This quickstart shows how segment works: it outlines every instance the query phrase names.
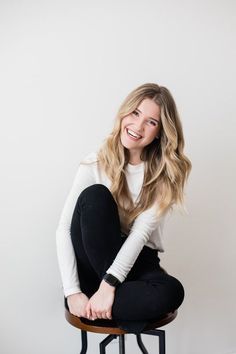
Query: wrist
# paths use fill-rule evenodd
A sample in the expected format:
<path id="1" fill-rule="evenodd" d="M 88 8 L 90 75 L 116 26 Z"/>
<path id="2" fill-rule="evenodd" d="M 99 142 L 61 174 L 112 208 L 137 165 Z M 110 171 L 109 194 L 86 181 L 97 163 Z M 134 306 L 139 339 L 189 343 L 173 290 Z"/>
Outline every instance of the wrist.
<path id="1" fill-rule="evenodd" d="M 112 285 L 111 285 L 108 283 L 103 279 L 102 280 L 99 287 L 100 289 L 104 289 L 106 290 L 115 292 L 116 287 Z"/>
<path id="2" fill-rule="evenodd" d="M 67 300 L 69 298 L 76 297 L 84 293 L 80 291 L 81 292 L 74 293 L 66 296 Z"/>
<path id="3" fill-rule="evenodd" d="M 111 274 L 106 272 L 104 276 L 103 275 L 103 280 L 109 284 L 110 285 L 114 287 L 116 287 L 121 284 L 120 280 L 118 278 Z"/>

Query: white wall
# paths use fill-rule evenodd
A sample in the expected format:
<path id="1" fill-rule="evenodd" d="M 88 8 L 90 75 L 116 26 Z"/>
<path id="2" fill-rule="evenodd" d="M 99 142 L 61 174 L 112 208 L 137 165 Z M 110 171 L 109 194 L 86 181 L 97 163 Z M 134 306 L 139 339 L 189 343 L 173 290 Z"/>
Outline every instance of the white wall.
<path id="1" fill-rule="evenodd" d="M 165 327 L 167 338 L 167 354 L 236 354 L 235 325 L 236 311 L 235 306 L 236 290 L 235 279 L 236 253 L 234 217 L 235 179 L 235 110 L 233 101 L 235 94 L 235 17 L 236 3 L 232 0 L 166 1 L 51 1 L 26 1 L 0 0 L 0 46 L 1 186 L 1 225 L 0 264 L 1 280 L 0 303 L 0 351 L 4 354 L 49 354 L 79 353 L 80 333 L 64 320 L 63 298 L 55 249 L 55 233 L 60 214 L 80 160 L 84 155 L 98 147 L 110 131 L 119 104 L 132 89 L 146 82 L 155 82 L 169 88 L 175 98 L 182 118 L 186 144 L 185 152 L 194 165 L 186 191 L 187 216 L 174 212 L 165 229 L 165 253 L 161 255 L 161 262 L 169 272 L 181 280 L 185 287 L 186 297 L 175 321 Z M 91 353 L 98 352 L 98 344 L 105 335 L 89 334 Z M 127 337 L 129 352 L 138 352 L 133 335 Z M 154 352 L 157 339 L 148 336 L 143 339 Z M 118 353 L 117 344 L 110 344 L 109 353 Z"/>

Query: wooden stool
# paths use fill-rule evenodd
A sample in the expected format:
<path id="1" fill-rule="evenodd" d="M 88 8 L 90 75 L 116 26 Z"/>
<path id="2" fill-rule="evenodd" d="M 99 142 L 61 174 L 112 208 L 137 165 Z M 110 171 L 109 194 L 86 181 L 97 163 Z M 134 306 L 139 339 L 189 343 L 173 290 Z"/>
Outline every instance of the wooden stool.
<path id="1" fill-rule="evenodd" d="M 125 354 L 125 348 L 124 335 L 129 333 L 124 330 L 120 329 L 115 322 L 116 321 L 105 319 L 98 319 L 94 321 L 83 318 L 83 323 L 80 318 L 71 314 L 66 308 L 65 310 L 65 316 L 67 321 L 72 325 L 77 328 L 81 329 L 82 348 L 80 354 L 85 354 L 87 351 L 87 332 L 91 332 L 103 334 L 110 334 L 99 344 L 100 350 L 100 354 L 105 354 L 105 349 L 108 344 L 115 338 L 119 335 L 119 354 Z M 157 328 L 161 327 L 169 323 L 174 320 L 177 315 L 177 310 L 176 310 L 161 317 L 154 321 L 150 321 L 148 325 L 144 329 L 141 333 L 145 334 L 154 335 L 159 337 L 159 354 L 165 354 L 165 330 L 158 330 Z M 138 345 L 142 353 L 149 354 L 143 343 L 141 338 L 141 334 L 135 334 L 136 336 Z"/>

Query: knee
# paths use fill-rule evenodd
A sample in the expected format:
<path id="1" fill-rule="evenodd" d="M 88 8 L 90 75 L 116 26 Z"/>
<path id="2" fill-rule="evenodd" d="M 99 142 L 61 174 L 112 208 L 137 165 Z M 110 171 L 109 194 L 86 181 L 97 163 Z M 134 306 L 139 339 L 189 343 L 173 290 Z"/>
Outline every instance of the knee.
<path id="1" fill-rule="evenodd" d="M 169 281 L 170 286 L 172 294 L 173 294 L 173 298 L 175 305 L 176 310 L 182 303 L 184 299 L 185 295 L 185 291 L 183 286 L 181 282 L 176 278 L 172 276 L 170 276 Z"/>
<path id="2" fill-rule="evenodd" d="M 84 196 L 89 197 L 95 198 L 99 197 L 104 194 L 110 193 L 109 189 L 104 185 L 102 184 L 94 184 L 87 187 L 81 192 L 79 197 L 82 199 Z"/>
<path id="3" fill-rule="evenodd" d="M 79 203 L 82 203 L 83 206 L 85 201 L 87 205 L 93 206 L 97 205 L 101 205 L 104 207 L 106 201 L 110 202 L 113 197 L 110 191 L 105 185 L 101 184 L 94 184 L 85 188 L 80 194 L 78 200 Z"/>

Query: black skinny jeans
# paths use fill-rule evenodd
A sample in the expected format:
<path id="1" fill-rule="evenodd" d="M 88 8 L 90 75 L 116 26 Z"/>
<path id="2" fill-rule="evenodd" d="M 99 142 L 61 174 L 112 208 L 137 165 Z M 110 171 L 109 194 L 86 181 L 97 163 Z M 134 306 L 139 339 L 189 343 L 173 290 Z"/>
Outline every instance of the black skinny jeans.
<path id="1" fill-rule="evenodd" d="M 77 201 L 72 218 L 71 227 L 71 236 L 76 258 L 81 290 L 90 298 L 96 292 L 105 273 L 112 263 L 122 245 L 125 241 L 125 237 L 121 237 L 121 229 L 117 205 L 111 193 L 107 187 L 101 184 L 94 184 L 84 189 L 80 194 Z M 134 333 L 140 333 L 149 320 L 157 318 L 166 313 L 178 308 L 184 300 L 184 289 L 179 280 L 163 271 L 160 267 L 160 260 L 157 256 L 157 250 L 144 246 L 130 271 L 124 281 L 116 288 L 114 302 L 112 308 L 112 319 L 116 321 L 117 325 L 122 328 Z M 67 301 L 65 298 L 65 304 L 68 309 Z"/>

